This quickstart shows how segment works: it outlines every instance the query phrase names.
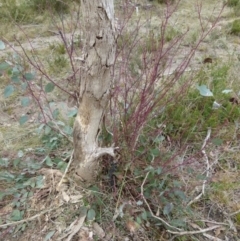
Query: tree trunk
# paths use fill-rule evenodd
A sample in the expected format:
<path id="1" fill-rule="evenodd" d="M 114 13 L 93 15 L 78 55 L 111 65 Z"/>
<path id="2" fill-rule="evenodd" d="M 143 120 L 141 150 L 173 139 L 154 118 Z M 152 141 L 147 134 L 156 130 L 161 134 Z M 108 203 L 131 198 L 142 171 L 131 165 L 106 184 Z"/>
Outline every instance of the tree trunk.
<path id="1" fill-rule="evenodd" d="M 101 155 L 108 154 L 114 156 L 114 152 L 113 148 L 100 148 L 98 145 L 98 137 L 100 130 L 102 120 L 109 101 L 109 91 L 111 82 L 110 69 L 114 62 L 116 46 L 114 20 L 114 9 L 113 0 L 81 0 L 81 8 L 84 26 L 84 37 L 85 41 L 84 48 L 85 55 L 84 62 L 84 70 L 81 76 L 81 83 L 79 93 L 79 107 L 77 116 L 74 125 L 73 135 L 74 143 L 74 148 L 73 165 L 76 176 L 83 181 L 90 183 L 94 183 L 98 169 L 98 160 Z"/>

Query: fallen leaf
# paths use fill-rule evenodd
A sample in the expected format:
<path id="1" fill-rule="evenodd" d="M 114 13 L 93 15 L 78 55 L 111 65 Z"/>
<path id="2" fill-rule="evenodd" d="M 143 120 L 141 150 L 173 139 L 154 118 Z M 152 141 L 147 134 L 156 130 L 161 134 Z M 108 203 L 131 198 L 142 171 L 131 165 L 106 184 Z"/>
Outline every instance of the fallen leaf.
<path id="1" fill-rule="evenodd" d="M 70 199 L 69 195 L 64 191 L 62 191 L 62 197 L 64 201 L 68 203 Z"/>
<path id="2" fill-rule="evenodd" d="M 93 224 L 93 228 L 95 232 L 95 233 L 98 237 L 103 238 L 105 237 L 105 233 L 103 229 L 102 229 L 98 223 L 94 222 Z"/>
<path id="3" fill-rule="evenodd" d="M 128 220 L 126 223 L 126 226 L 128 230 L 132 233 L 135 233 L 139 228 L 139 224 L 136 222 L 132 220 Z"/>

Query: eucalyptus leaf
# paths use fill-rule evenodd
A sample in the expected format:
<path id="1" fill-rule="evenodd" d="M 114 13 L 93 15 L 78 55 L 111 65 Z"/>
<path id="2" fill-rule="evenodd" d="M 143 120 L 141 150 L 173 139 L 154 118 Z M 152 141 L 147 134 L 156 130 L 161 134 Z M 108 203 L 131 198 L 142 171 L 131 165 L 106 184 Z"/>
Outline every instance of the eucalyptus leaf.
<path id="1" fill-rule="evenodd" d="M 35 75 L 36 74 L 30 73 L 26 73 L 25 75 L 24 73 L 24 78 L 28 81 L 30 81 L 34 79 Z"/>
<path id="2" fill-rule="evenodd" d="M 50 83 L 48 83 L 45 87 L 45 92 L 48 93 L 53 91 L 55 86 L 51 81 Z"/>
<path id="3" fill-rule="evenodd" d="M 44 160 L 47 166 L 53 166 L 53 164 L 54 164 L 49 156 L 47 156 Z"/>
<path id="4" fill-rule="evenodd" d="M 163 213 L 164 215 L 168 215 L 172 212 L 173 208 L 173 204 L 172 203 L 168 203 L 168 204 L 164 206 Z"/>
<path id="5" fill-rule="evenodd" d="M 46 241 L 50 240 L 52 236 L 53 236 L 56 231 L 51 231 L 49 232 L 48 232 L 44 239 L 44 241 Z"/>
<path id="6" fill-rule="evenodd" d="M 59 115 L 59 109 L 58 108 L 54 110 L 53 113 L 53 118 L 56 119 L 57 119 L 57 118 Z"/>
<path id="7" fill-rule="evenodd" d="M 13 74 L 11 75 L 19 75 L 23 69 L 21 66 L 14 66 L 12 69 L 11 73 Z"/>
<path id="8" fill-rule="evenodd" d="M 71 135 L 73 132 L 73 128 L 69 126 L 65 126 L 64 128 L 64 132 L 69 135 Z"/>
<path id="9" fill-rule="evenodd" d="M 37 176 L 36 179 L 36 188 L 43 188 L 45 183 L 44 180 L 43 176 Z"/>
<path id="10" fill-rule="evenodd" d="M 178 189 L 176 189 L 175 191 L 174 189 L 174 194 L 179 197 L 184 201 L 188 200 L 187 199 L 187 198 L 184 192 Z"/>
<path id="11" fill-rule="evenodd" d="M 50 126 L 46 125 L 45 128 L 44 134 L 47 135 L 52 131 L 50 130 L 52 130 Z"/>
<path id="12" fill-rule="evenodd" d="M 209 90 L 211 89 L 208 89 L 206 85 L 200 85 L 202 86 L 197 86 L 198 91 L 199 89 L 200 95 L 207 97 L 213 96 L 213 93 Z"/>
<path id="13" fill-rule="evenodd" d="M 19 164 L 21 160 L 18 158 L 19 159 L 14 159 L 13 162 L 13 166 L 16 168 Z"/>
<path id="14" fill-rule="evenodd" d="M 11 216 L 11 220 L 14 221 L 18 221 L 22 220 L 22 212 L 21 214 L 20 210 L 16 209 L 12 212 Z"/>
<path id="15" fill-rule="evenodd" d="M 24 156 L 24 154 L 22 150 L 19 150 L 17 156 L 18 154 L 19 159 L 20 158 Z"/>
<path id="16" fill-rule="evenodd" d="M 7 158 L 0 158 L 0 166 L 4 167 L 8 167 L 9 163 L 9 159 Z"/>
<path id="17" fill-rule="evenodd" d="M 6 98 L 12 95 L 14 91 L 15 90 L 13 85 L 9 85 L 5 88 L 4 93 L 4 97 Z"/>
<path id="18" fill-rule="evenodd" d="M 145 211 L 143 211 L 141 215 L 142 219 L 146 221 L 147 221 L 147 212 Z"/>
<path id="19" fill-rule="evenodd" d="M 143 201 L 139 200 L 138 200 L 136 204 L 139 206 L 143 205 Z"/>
<path id="20" fill-rule="evenodd" d="M 26 90 L 28 86 L 28 84 L 26 83 L 22 83 L 21 85 L 21 89 L 24 91 L 26 91 Z"/>
<path id="21" fill-rule="evenodd" d="M 5 62 L 0 63 L 0 71 L 4 71 L 8 69 L 10 67 L 10 63 L 9 65 L 8 63 L 4 61 Z"/>
<path id="22" fill-rule="evenodd" d="M 65 170 L 67 167 L 67 163 L 63 161 L 61 161 L 57 164 L 57 168 L 61 170 L 61 171 L 65 171 Z"/>
<path id="23" fill-rule="evenodd" d="M 5 48 L 5 43 L 4 42 L 0 40 L 0 50 L 4 50 Z"/>
<path id="24" fill-rule="evenodd" d="M 12 174 L 6 171 L 4 172 L 0 172 L 0 180 L 5 180 L 9 182 L 13 181 L 15 178 L 16 177 Z"/>
<path id="25" fill-rule="evenodd" d="M 38 127 L 37 132 L 40 133 L 44 127 L 46 125 L 44 123 L 42 124 Z"/>
<path id="26" fill-rule="evenodd" d="M 219 138 L 214 138 L 213 140 L 212 138 L 212 143 L 217 146 L 219 146 L 223 144 L 223 140 Z"/>
<path id="27" fill-rule="evenodd" d="M 156 149 L 151 149 L 150 151 L 153 156 L 156 157 L 160 155 L 160 153 L 159 149 L 155 148 Z"/>
<path id="28" fill-rule="evenodd" d="M 68 117 L 76 117 L 78 110 L 76 109 L 69 111 L 67 114 Z"/>
<path id="29" fill-rule="evenodd" d="M 21 125 L 25 124 L 28 120 L 28 116 L 26 115 L 22 116 L 21 116 L 19 120 L 20 125 Z"/>
<path id="30" fill-rule="evenodd" d="M 29 105 L 30 101 L 29 97 L 22 97 L 21 100 L 21 104 L 23 107 L 27 107 Z"/>
<path id="31" fill-rule="evenodd" d="M 170 221 L 171 225 L 173 225 L 175 227 L 186 227 L 186 221 L 183 220 L 185 219 L 173 219 L 172 221 L 171 219 L 171 223 Z"/>
<path id="32" fill-rule="evenodd" d="M 20 79 L 18 75 L 13 75 L 12 74 L 11 79 L 14 83 L 19 83 L 20 81 Z"/>
<path id="33" fill-rule="evenodd" d="M 232 92 L 234 90 L 230 89 L 226 89 L 222 91 L 222 93 L 227 94 Z"/>
<path id="34" fill-rule="evenodd" d="M 90 209 L 89 211 L 88 209 L 87 217 L 88 221 L 91 221 L 95 219 L 96 213 L 94 209 Z"/>

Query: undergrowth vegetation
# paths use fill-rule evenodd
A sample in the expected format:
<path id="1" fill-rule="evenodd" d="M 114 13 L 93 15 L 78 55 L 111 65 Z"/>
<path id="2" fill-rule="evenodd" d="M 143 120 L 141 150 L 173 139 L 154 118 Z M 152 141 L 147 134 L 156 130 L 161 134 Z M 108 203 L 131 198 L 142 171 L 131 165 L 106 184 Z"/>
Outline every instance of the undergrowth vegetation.
<path id="1" fill-rule="evenodd" d="M 1 110 L 6 117 L 0 127 L 0 142 L 2 146 L 0 162 L 0 235 L 17 239 L 29 237 L 26 231 L 35 228 L 43 233 L 42 240 L 56 240 L 83 213 L 87 213 L 86 229 L 91 230 L 90 226 L 100 224 L 106 236 L 94 230 L 94 240 L 123 240 L 129 236 L 137 240 L 207 240 L 203 238 L 222 238 L 227 236 L 231 240 L 238 240 L 238 233 L 240 227 L 239 204 L 239 192 L 240 184 L 238 179 L 240 167 L 239 148 L 239 60 L 233 53 L 226 56 L 206 57 L 210 53 L 201 53 L 197 48 L 205 43 L 220 19 L 223 9 L 216 16 L 216 21 L 211 20 L 211 24 L 201 17 L 202 6 L 197 5 L 197 14 L 202 32 L 198 34 L 194 29 L 190 34 L 187 28 L 181 28 L 171 20 L 180 5 L 178 1 L 158 6 L 166 15 L 155 23 L 151 23 L 151 18 L 136 20 L 138 16 L 132 5 L 116 4 L 116 10 L 119 16 L 116 60 L 112 71 L 113 81 L 110 104 L 99 137 L 99 141 L 103 147 L 116 144 L 116 160 L 106 155 L 100 161 L 101 171 L 96 184 L 90 187 L 79 188 L 71 175 L 62 178 L 64 172 L 68 170 L 72 157 L 72 141 L 73 125 L 77 112 L 77 94 L 81 73 L 81 64 L 82 36 L 78 33 L 70 38 L 58 24 L 55 30 L 62 33 L 58 42 L 49 44 L 44 50 L 23 52 L 12 47 L 14 52 L 4 56 L 0 63 L 0 75 L 3 105 Z M 68 5 L 61 1 L 24 1 L 20 5 L 14 0 L 2 2 L 0 19 L 7 21 L 11 20 L 23 24 L 33 20 L 39 13 L 60 12 L 67 15 L 77 2 Z M 233 22 L 229 34 L 239 36 L 239 25 L 236 18 Z M 0 39 L 0 51 L 11 45 L 6 39 Z M 72 24 L 73 33 L 80 25 L 78 15 Z M 227 7 L 237 7 L 240 1 L 227 1 Z M 191 44 L 185 45 L 185 38 L 191 36 Z M 217 41 L 221 36 L 215 34 L 211 41 Z M 204 61 L 195 61 L 195 55 Z M 58 183 L 63 183 L 64 189 L 60 189 Z M 140 14 L 145 15 L 145 10 L 140 10 Z M 45 220 L 39 218 L 46 213 Z M 61 19 L 62 27 L 66 23 Z M 167 1 L 156 1 L 161 4 Z M 15 41 L 22 47 L 21 42 Z M 214 229 L 211 223 L 216 224 Z"/>
<path id="2" fill-rule="evenodd" d="M 1 21 L 5 22 L 9 22 L 9 20 L 14 22 L 23 24 L 35 22 L 37 21 L 37 16 L 41 14 L 46 14 L 47 12 L 48 11 L 55 14 L 60 14 L 69 13 L 70 7 L 70 5 L 75 1 L 69 1 L 66 3 L 62 1 L 52 0 L 48 1 L 44 0 L 29 0 L 31 1 L 26 0 L 22 1 L 12 0 L 2 0 L 1 3 L 1 13 L 0 17 Z M 80 1 L 76 1 L 74 2 L 78 2 Z"/>

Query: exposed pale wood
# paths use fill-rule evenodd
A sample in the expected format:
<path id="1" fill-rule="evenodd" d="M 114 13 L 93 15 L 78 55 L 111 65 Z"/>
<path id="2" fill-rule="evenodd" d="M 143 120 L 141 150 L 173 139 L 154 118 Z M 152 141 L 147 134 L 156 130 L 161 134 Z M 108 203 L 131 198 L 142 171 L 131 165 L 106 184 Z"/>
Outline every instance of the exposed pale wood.
<path id="1" fill-rule="evenodd" d="M 79 97 L 80 95 L 78 113 L 74 125 L 74 158 L 75 174 L 81 179 L 87 182 L 94 182 L 98 168 L 97 161 L 99 157 L 107 153 L 114 156 L 113 148 L 98 148 L 98 136 L 101 123 L 104 113 L 109 101 L 109 91 L 111 82 L 110 69 L 114 62 L 116 46 L 114 20 L 114 9 L 113 0 L 81 0 L 81 9 L 83 18 L 84 26 L 85 47 L 84 50 L 85 54 L 84 59 L 84 71 L 81 77 L 81 84 L 79 92 Z"/>

